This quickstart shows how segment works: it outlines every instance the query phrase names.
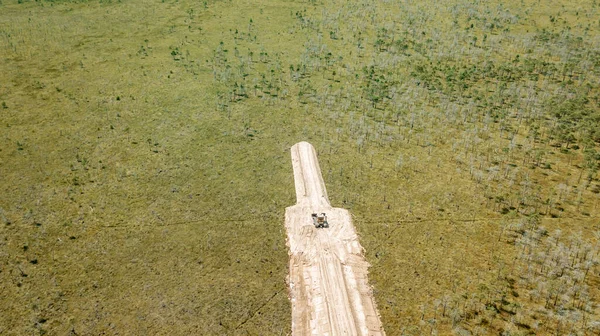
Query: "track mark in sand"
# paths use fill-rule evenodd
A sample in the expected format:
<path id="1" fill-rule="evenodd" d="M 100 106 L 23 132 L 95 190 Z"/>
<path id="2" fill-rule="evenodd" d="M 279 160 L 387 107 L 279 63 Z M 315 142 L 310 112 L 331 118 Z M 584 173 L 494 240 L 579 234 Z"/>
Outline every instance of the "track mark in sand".
<path id="1" fill-rule="evenodd" d="M 331 207 L 314 148 L 308 142 L 301 142 L 291 147 L 291 152 L 297 200 L 297 205 L 286 208 L 285 221 L 290 258 L 289 273 L 290 299 L 292 303 L 292 336 L 314 335 L 385 335 L 367 277 L 369 264 L 365 259 L 348 211 L 344 209 Z M 327 213 L 329 228 L 315 228 L 312 222 L 311 213 Z"/>

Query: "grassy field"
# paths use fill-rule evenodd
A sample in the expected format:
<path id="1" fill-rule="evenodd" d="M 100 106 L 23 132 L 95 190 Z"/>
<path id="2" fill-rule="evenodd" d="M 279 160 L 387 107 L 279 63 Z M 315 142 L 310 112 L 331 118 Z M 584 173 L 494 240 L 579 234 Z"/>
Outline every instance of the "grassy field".
<path id="1" fill-rule="evenodd" d="M 332 206 L 350 209 L 367 256 L 376 299 L 387 335 L 597 335 L 600 331 L 600 185 L 598 170 L 600 162 L 600 13 L 595 1 L 512 1 L 508 2 L 446 1 L 206 1 L 0 1 L 0 334 L 96 335 L 113 334 L 287 335 L 291 326 L 286 279 L 288 258 L 283 223 L 284 208 L 295 203 L 289 148 L 298 141 L 309 141 L 316 147 Z"/>

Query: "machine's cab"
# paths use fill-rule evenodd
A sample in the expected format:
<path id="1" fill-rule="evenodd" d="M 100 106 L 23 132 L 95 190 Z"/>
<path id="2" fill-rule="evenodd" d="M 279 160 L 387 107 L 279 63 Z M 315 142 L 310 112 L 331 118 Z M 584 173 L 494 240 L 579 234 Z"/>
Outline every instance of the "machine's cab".
<path id="1" fill-rule="evenodd" d="M 319 213 L 321 214 L 314 213 L 311 215 L 313 223 L 316 228 L 328 228 L 329 226 L 328 222 L 327 221 L 327 217 L 325 213 Z"/>

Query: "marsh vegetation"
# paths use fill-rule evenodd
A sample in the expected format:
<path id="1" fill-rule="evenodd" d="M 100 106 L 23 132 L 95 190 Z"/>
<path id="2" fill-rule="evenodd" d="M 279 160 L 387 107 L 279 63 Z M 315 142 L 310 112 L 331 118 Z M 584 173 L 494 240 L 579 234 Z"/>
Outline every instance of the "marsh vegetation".
<path id="1" fill-rule="evenodd" d="M 386 332 L 390 335 L 456 334 L 461 335 L 595 335 L 600 329 L 599 295 L 600 139 L 600 16 L 597 1 L 392 1 L 168 1 L 2 1 L 0 5 L 0 279 L 0 333 L 94 334 L 116 330 L 158 334 L 287 334 L 290 329 L 290 308 L 286 293 L 287 254 L 283 229 L 283 209 L 295 202 L 288 148 L 300 140 L 310 141 L 317 149 L 332 206 L 349 208 L 371 265 L 370 278 Z"/>

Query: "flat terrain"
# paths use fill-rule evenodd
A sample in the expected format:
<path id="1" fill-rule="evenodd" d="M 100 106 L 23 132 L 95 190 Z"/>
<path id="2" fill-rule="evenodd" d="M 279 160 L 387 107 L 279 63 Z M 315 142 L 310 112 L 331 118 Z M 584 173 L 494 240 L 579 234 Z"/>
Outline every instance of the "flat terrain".
<path id="1" fill-rule="evenodd" d="M 362 247 L 359 242 L 348 211 L 330 206 L 315 150 L 308 142 L 300 142 L 291 148 L 297 199 L 297 205 L 286 208 L 285 223 L 290 251 L 289 280 L 292 309 L 292 335 L 384 335 L 379 316 L 367 278 L 369 264 L 364 259 Z M 329 227 L 316 229 L 311 218 L 311 213 L 327 213 Z"/>
<path id="2" fill-rule="evenodd" d="M 600 331 L 600 177 L 600 8 L 597 1 L 337 0 L 317 1 L 247 0 L 95 0 L 0 0 L 0 335 L 152 334 L 157 335 L 284 335 L 292 333 L 292 310 L 286 278 L 289 274 L 284 208 L 295 203 L 289 148 L 303 140 L 315 146 L 332 206 L 349 210 L 369 267 L 369 283 L 387 335 L 598 335 Z"/>

